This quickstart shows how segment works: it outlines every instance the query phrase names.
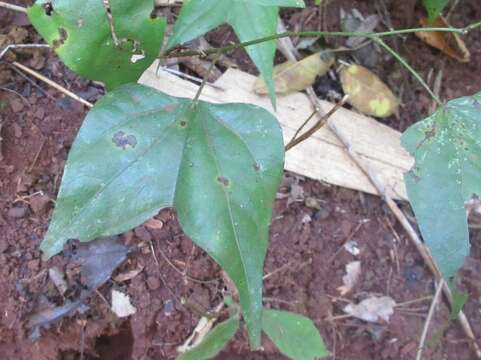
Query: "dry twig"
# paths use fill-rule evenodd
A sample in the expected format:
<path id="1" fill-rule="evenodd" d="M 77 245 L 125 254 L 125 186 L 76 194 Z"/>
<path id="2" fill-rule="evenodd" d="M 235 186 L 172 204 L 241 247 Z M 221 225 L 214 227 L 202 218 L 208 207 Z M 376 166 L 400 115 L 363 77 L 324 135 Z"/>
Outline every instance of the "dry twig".
<path id="1" fill-rule="evenodd" d="M 416 360 L 421 360 L 422 358 L 422 353 L 424 345 L 427 335 L 430 323 L 434 314 L 434 311 L 439 300 L 443 286 L 444 281 L 445 280 L 441 279 L 439 284 L 438 285 L 433 299 L 427 317 L 420 340 L 419 346 L 417 350 Z"/>
<path id="2" fill-rule="evenodd" d="M 84 99 L 72 92 L 62 86 L 47 78 L 41 74 L 34 70 L 33 70 L 26 66 L 17 62 L 13 62 L 12 65 L 18 68 L 42 81 L 75 100 L 92 109 L 93 104 Z"/>

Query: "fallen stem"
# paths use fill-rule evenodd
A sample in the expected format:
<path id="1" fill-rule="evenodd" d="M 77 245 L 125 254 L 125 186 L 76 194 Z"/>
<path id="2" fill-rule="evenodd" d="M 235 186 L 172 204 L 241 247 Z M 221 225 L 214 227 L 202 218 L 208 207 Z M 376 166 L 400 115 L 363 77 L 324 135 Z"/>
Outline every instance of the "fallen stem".
<path id="1" fill-rule="evenodd" d="M 416 360 L 421 360 L 422 358 L 422 353 L 426 339 L 430 323 L 434 314 L 434 311 L 439 300 L 443 286 L 444 281 L 445 280 L 441 279 L 438 285 L 433 299 L 429 310 L 427 318 L 425 322 L 424 326 L 417 351 Z"/>
<path id="2" fill-rule="evenodd" d="M 349 95 L 345 95 L 342 100 L 337 103 L 324 115 L 307 131 L 297 138 L 295 138 L 291 141 L 285 146 L 285 151 L 289 150 L 303 141 L 307 139 L 324 126 L 324 125 L 333 114 L 345 104 L 349 97 Z"/>
<path id="3" fill-rule="evenodd" d="M 13 62 L 12 65 L 18 68 L 42 81 L 75 100 L 92 109 L 93 104 L 75 94 L 62 86 L 47 78 L 41 74 L 35 71 L 24 65 L 17 62 Z"/>
<path id="4" fill-rule="evenodd" d="M 5 1 L 0 1 L 0 7 L 2 7 L 11 10 L 24 13 L 27 13 L 27 9 L 24 7 L 8 3 L 4 2 Z"/>

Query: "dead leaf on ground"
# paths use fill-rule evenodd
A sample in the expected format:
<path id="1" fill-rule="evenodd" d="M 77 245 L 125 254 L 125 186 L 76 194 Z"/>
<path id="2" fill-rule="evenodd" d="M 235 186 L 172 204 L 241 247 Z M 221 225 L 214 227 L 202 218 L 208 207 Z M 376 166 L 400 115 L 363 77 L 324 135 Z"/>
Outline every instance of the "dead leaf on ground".
<path id="1" fill-rule="evenodd" d="M 318 76 L 325 74 L 334 63 L 334 57 L 332 52 L 327 51 L 323 51 L 311 55 L 297 62 L 289 61 L 278 65 L 274 67 L 273 77 L 275 84 L 275 91 L 279 94 L 285 94 L 297 91 L 301 91 L 307 88 L 313 84 Z M 259 94 L 266 94 L 268 93 L 266 85 L 262 77 L 258 77 L 255 83 L 254 88 L 255 92 Z"/>
<path id="2" fill-rule="evenodd" d="M 126 294 L 117 290 L 113 289 L 111 295 L 111 302 L 112 300 L 111 310 L 120 318 L 127 317 L 136 313 L 136 308 L 132 305 L 130 301 L 130 297 Z"/>
<path id="3" fill-rule="evenodd" d="M 342 68 L 340 75 L 341 83 L 344 91 L 349 97 L 349 102 L 359 111 L 365 114 L 382 118 L 390 116 L 398 112 L 399 101 L 387 85 L 376 75 L 366 68 L 360 65 L 353 64 Z"/>
<path id="4" fill-rule="evenodd" d="M 346 274 L 343 278 L 343 285 L 337 288 L 341 296 L 346 294 L 351 291 L 356 284 L 358 280 L 361 273 L 361 261 L 354 261 L 347 264 L 345 268 L 346 268 Z"/>
<path id="5" fill-rule="evenodd" d="M 67 299 L 62 305 L 56 306 L 52 303 L 47 301 L 40 303 L 29 317 L 27 322 L 28 327 L 32 329 L 32 337 L 36 338 L 40 336 L 39 329 L 70 315 L 83 306 L 83 302 L 91 295 L 94 290 L 110 279 L 112 273 L 126 258 L 129 251 L 129 248 L 123 244 L 118 236 L 100 238 L 87 243 L 81 243 L 73 249 L 65 250 L 63 255 L 69 259 L 69 265 L 80 266 L 81 281 L 83 285 L 79 294 L 75 299 Z M 49 273 L 53 281 L 57 288 L 60 283 L 58 279 L 64 275 L 53 270 Z M 62 285 L 58 292 L 63 292 Z"/>
<path id="6" fill-rule="evenodd" d="M 344 312 L 362 320 L 369 322 L 379 322 L 382 320 L 389 323 L 390 316 L 394 313 L 395 301 L 391 297 L 387 296 L 378 297 L 374 296 L 366 299 L 357 304 L 349 304 L 344 308 Z"/>
<path id="7" fill-rule="evenodd" d="M 126 258 L 129 251 L 128 247 L 124 245 L 118 236 L 113 236 L 96 239 L 87 243 L 80 243 L 76 249 L 66 252 L 65 256 L 70 257 L 72 262 L 80 263 L 81 267 L 81 278 L 83 285 L 90 289 L 95 289 L 105 282 L 111 277 L 112 273 Z"/>
<path id="8" fill-rule="evenodd" d="M 439 32 L 416 32 L 415 35 L 420 39 L 429 45 L 441 51 L 460 62 L 465 63 L 470 61 L 470 53 L 461 37 L 457 33 Z M 432 26 L 444 28 L 450 27 L 443 17 L 438 17 Z M 427 18 L 422 18 L 419 23 L 424 27 L 428 26 L 428 22 Z"/>

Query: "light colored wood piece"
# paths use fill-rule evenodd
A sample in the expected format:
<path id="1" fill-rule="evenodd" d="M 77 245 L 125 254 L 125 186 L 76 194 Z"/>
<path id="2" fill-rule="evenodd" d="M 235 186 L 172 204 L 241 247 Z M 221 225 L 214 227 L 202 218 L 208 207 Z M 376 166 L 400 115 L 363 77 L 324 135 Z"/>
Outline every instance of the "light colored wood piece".
<path id="1" fill-rule="evenodd" d="M 413 160 L 400 144 L 400 133 L 368 117 L 341 107 L 331 118 L 337 129 L 346 137 L 353 148 L 377 175 L 384 187 L 393 189 L 393 198 L 406 200 L 407 196 L 402 174 L 412 166 Z M 308 139 L 286 153 L 285 169 L 303 176 L 340 186 L 362 191 L 373 194 L 378 194 L 375 188 L 345 151 L 343 146 L 326 126 Z M 235 69 L 230 69 L 214 83 L 219 88 L 205 87 L 200 99 L 216 103 L 242 102 L 260 106 L 272 112 L 281 123 L 285 142 L 289 141 L 297 129 L 311 114 L 313 110 L 309 97 L 301 92 L 277 97 L 277 111 L 273 110 L 270 101 L 267 97 L 255 95 L 252 90 L 256 77 Z M 198 89 L 197 85 L 163 71 L 156 74 L 157 63 L 154 63 L 143 75 L 138 82 L 174 96 L 192 98 Z M 321 112 L 326 113 L 334 104 L 320 100 Z M 315 116 L 310 123 L 312 124 L 318 120 Z"/>

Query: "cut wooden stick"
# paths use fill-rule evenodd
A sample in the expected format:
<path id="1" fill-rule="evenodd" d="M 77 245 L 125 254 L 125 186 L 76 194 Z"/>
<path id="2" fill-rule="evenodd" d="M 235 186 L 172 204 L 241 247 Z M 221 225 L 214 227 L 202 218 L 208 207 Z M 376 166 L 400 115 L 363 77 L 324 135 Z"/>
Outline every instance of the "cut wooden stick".
<path id="1" fill-rule="evenodd" d="M 34 70 L 33 70 L 26 66 L 17 62 L 13 62 L 12 65 L 33 76 L 49 85 L 68 96 L 77 101 L 90 108 L 92 108 L 93 104 L 84 99 L 60 85 L 51 80 Z"/>
<path id="2" fill-rule="evenodd" d="M 416 360 L 422 360 L 422 353 L 427 336 L 428 331 L 430 323 L 433 317 L 435 310 L 437 304 L 441 295 L 444 281 L 445 280 L 441 279 L 439 284 L 438 285 L 428 313 L 420 340 L 418 349 L 417 350 Z"/>

